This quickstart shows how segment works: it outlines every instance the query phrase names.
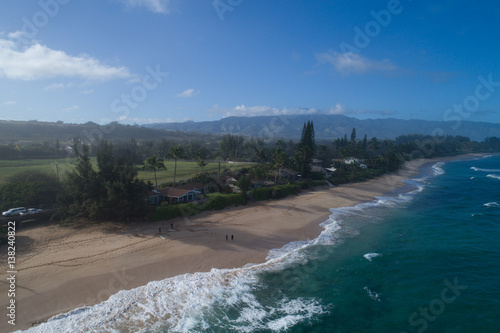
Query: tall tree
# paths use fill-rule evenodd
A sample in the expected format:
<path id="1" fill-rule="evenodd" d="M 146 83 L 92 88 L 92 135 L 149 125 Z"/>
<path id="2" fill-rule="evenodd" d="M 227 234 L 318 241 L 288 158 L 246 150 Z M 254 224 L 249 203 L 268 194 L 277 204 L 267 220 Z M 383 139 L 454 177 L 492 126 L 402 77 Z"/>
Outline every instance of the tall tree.
<path id="1" fill-rule="evenodd" d="M 145 166 L 153 170 L 154 174 L 155 182 L 155 189 L 158 189 L 157 179 L 156 170 L 159 169 L 163 169 L 167 170 L 163 160 L 156 155 L 151 155 L 145 162 Z"/>
<path id="2" fill-rule="evenodd" d="M 356 129 L 354 128 L 353 127 L 350 138 L 351 142 L 351 143 L 355 143 L 356 139 Z"/>
<path id="3" fill-rule="evenodd" d="M 259 162 L 259 164 L 263 164 L 267 157 L 266 151 L 263 149 L 261 148 L 256 151 L 256 156 Z"/>
<path id="4" fill-rule="evenodd" d="M 245 140 L 243 136 L 236 136 L 229 134 L 223 136 L 220 146 L 220 150 L 223 158 L 225 159 L 230 158 L 238 159 L 242 150 L 244 146 L 244 142 Z"/>
<path id="5" fill-rule="evenodd" d="M 208 163 L 203 159 L 201 159 L 199 160 L 197 165 L 200 167 L 201 167 L 201 170 L 203 174 L 203 169 Z"/>
<path id="6" fill-rule="evenodd" d="M 304 124 L 300 142 L 298 146 L 296 157 L 301 166 L 301 170 L 302 175 L 306 175 L 310 173 L 312 160 L 316 151 L 315 135 L 313 121 L 309 121 Z"/>
<path id="7" fill-rule="evenodd" d="M 177 160 L 184 157 L 184 148 L 180 145 L 175 145 L 170 149 L 169 156 L 174 159 L 174 172 L 172 189 L 176 188 L 175 187 L 176 178 L 177 164 Z M 170 200 L 170 205 L 172 202 L 172 200 Z"/>
<path id="8" fill-rule="evenodd" d="M 132 162 L 126 162 L 124 158 L 113 156 L 113 146 L 107 142 L 103 142 L 97 151 L 98 171 L 94 170 L 89 157 L 89 149 L 87 145 L 83 145 L 81 154 L 75 145 L 74 149 L 78 159 L 74 170 L 68 174 L 66 185 L 66 196 L 62 203 L 66 206 L 66 211 L 71 215 L 90 217 L 90 219 L 121 218 L 144 213 L 145 203 L 145 197 L 149 186 L 137 178 L 137 171 Z"/>
<path id="9" fill-rule="evenodd" d="M 286 159 L 286 154 L 280 149 L 278 147 L 273 155 L 273 166 L 276 171 L 275 178 L 275 184 L 278 184 L 280 179 L 281 171 L 284 167 L 286 163 L 287 157 Z"/>

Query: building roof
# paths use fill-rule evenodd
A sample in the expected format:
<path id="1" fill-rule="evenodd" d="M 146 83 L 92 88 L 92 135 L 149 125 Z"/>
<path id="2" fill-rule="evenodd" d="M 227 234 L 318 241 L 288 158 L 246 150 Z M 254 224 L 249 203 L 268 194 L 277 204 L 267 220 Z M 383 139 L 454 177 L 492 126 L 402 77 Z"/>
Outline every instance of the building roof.
<path id="1" fill-rule="evenodd" d="M 193 190 L 197 190 L 202 189 L 207 187 L 205 184 L 201 183 L 191 183 L 193 184 L 188 184 L 176 186 L 175 188 L 178 189 Z"/>
<path id="2" fill-rule="evenodd" d="M 196 191 L 188 189 L 176 188 L 167 187 L 160 190 L 160 193 L 165 196 L 172 197 L 181 197 L 185 195 L 190 192 L 196 192 Z"/>

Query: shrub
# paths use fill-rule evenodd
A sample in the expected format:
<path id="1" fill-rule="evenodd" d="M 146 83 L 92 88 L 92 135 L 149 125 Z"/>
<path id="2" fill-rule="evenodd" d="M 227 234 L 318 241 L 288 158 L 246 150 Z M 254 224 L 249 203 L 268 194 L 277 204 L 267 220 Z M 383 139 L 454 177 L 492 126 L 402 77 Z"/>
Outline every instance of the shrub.
<path id="1" fill-rule="evenodd" d="M 286 185 L 282 185 L 271 187 L 265 187 L 254 189 L 252 192 L 252 194 L 256 200 L 280 199 L 292 194 L 298 194 L 301 189 L 301 185 L 294 184 L 292 185 L 288 184 Z"/>
<path id="2" fill-rule="evenodd" d="M 298 185 L 280 185 L 272 188 L 272 198 L 274 199 L 278 199 L 287 197 L 289 195 L 294 194 L 298 194 L 300 191 L 300 186 Z"/>
<path id="3" fill-rule="evenodd" d="M 324 179 L 320 180 L 315 180 L 312 182 L 312 186 L 322 186 L 326 185 L 326 183 Z"/>
<path id="4" fill-rule="evenodd" d="M 227 195 L 217 195 L 212 197 L 211 197 L 209 201 L 205 207 L 206 210 L 221 210 L 225 208 L 226 207 L 231 205 L 231 202 Z"/>
<path id="5" fill-rule="evenodd" d="M 238 194 L 233 194 L 229 195 L 232 204 L 237 206 L 240 205 L 245 205 L 247 201 L 245 196 Z"/>
<path id="6" fill-rule="evenodd" d="M 205 210 L 221 210 L 227 207 L 234 205 L 242 205 L 246 204 L 246 198 L 239 194 L 226 194 L 228 195 L 221 194 L 217 194 L 219 195 L 214 195 L 210 197 L 209 202 L 205 206 Z"/>
<path id="7" fill-rule="evenodd" d="M 201 211 L 195 205 L 191 203 L 182 204 L 163 206 L 157 208 L 152 217 L 153 221 L 164 220 L 169 220 L 175 218 L 185 216 L 183 217 L 193 216 Z"/>
<path id="8" fill-rule="evenodd" d="M 272 188 L 268 187 L 263 187 L 252 190 L 254 191 L 251 192 L 255 199 L 260 201 L 263 200 L 267 200 L 271 198 L 272 190 Z"/>

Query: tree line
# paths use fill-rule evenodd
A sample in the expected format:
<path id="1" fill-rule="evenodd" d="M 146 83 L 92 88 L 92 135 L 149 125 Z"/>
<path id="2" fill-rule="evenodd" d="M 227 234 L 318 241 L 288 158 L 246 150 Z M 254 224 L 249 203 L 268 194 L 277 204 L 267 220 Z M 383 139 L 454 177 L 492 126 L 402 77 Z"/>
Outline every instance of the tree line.
<path id="1" fill-rule="evenodd" d="M 163 139 L 155 141 L 138 141 L 134 139 L 117 141 L 95 140 L 89 145 L 75 138 L 72 147 L 73 154 L 77 159 L 73 170 L 63 177 L 61 182 L 55 177 L 39 173 L 24 173 L 11 178 L 6 184 L 0 187 L 0 208 L 5 209 L 18 206 L 46 207 L 59 205 L 62 217 L 83 217 L 96 220 L 105 219 L 122 219 L 126 217 L 145 216 L 147 209 L 145 200 L 149 191 L 160 186 L 156 180 L 156 170 L 164 168 L 164 159 L 169 158 L 175 160 L 173 186 L 176 182 L 177 160 L 182 159 L 196 161 L 201 171 L 193 181 L 209 182 L 223 184 L 217 177 L 221 177 L 220 171 L 212 175 L 202 171 L 207 161 L 234 160 L 255 163 L 240 172 L 238 185 L 245 191 L 249 189 L 252 181 L 270 181 L 277 185 L 291 183 L 304 179 L 327 179 L 335 184 L 362 180 L 397 170 L 405 161 L 417 158 L 429 158 L 475 152 L 500 152 L 500 139 L 493 137 L 477 142 L 461 136 L 435 136 L 413 135 L 400 136 L 394 140 L 381 140 L 364 136 L 358 139 L 355 127 L 350 134 L 329 142 L 316 142 L 313 121 L 307 121 L 303 126 L 301 138 L 298 142 L 279 140 L 272 142 L 228 134 L 223 136 L 216 142 L 191 141 L 178 143 Z M 155 173 L 155 184 L 138 180 L 138 170 L 145 167 Z M 329 175 L 318 172 L 322 168 L 333 168 L 337 170 Z M 97 169 L 90 162 L 90 156 L 96 156 Z M 224 191 L 223 185 L 219 185 L 214 191 Z M 355 163 L 345 163 L 349 158 Z"/>

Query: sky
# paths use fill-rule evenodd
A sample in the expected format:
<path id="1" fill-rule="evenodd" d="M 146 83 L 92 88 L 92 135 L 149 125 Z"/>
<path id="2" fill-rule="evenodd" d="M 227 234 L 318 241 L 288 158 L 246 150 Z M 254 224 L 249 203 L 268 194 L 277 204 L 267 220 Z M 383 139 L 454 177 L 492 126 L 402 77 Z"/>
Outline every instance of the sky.
<path id="1" fill-rule="evenodd" d="M 215 120 L 230 116 L 284 115 L 291 114 L 341 114 L 362 119 L 387 118 L 455 121 L 460 120 L 500 123 L 500 38 L 500 7 L 496 1 L 352 0 L 110 0 L 5 0 L 0 3 L 0 120 L 63 121 L 67 123 L 84 123 L 89 121 L 104 124 L 114 121 L 126 124 Z"/>

